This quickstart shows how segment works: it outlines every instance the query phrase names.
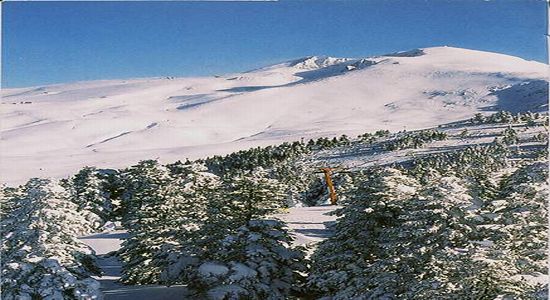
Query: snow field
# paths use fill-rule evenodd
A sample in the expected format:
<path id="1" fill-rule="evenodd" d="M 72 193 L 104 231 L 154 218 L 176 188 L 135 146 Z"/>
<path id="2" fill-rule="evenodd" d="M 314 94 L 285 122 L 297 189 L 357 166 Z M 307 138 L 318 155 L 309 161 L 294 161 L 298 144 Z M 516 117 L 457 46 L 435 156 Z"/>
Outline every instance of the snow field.
<path id="1" fill-rule="evenodd" d="M 247 72 L 217 77 L 191 78 L 159 78 L 92 81 L 27 88 L 2 90 L 2 104 L 0 129 L 1 147 L 0 181 L 12 185 L 19 184 L 34 176 L 47 177 L 64 177 L 87 165 L 108 168 L 117 168 L 135 164 L 140 160 L 157 158 L 166 163 L 187 157 L 191 159 L 285 141 L 346 134 L 353 136 L 365 132 L 383 129 L 394 131 L 426 128 L 470 117 L 477 111 L 516 110 L 542 110 L 547 101 L 547 65 L 500 54 L 448 47 L 434 47 L 401 54 L 359 59 L 341 59 L 326 57 L 309 57 Z"/>

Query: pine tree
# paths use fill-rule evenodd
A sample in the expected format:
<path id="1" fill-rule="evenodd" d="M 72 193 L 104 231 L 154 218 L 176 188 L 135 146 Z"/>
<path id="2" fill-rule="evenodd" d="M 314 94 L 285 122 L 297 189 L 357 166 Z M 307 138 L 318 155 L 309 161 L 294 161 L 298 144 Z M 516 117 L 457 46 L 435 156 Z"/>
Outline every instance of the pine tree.
<path id="1" fill-rule="evenodd" d="M 216 237 L 206 235 L 202 230 L 206 223 L 214 222 L 214 216 L 219 214 L 219 209 L 211 199 L 216 199 L 220 184 L 218 177 L 207 172 L 204 165 L 194 163 L 171 165 L 169 169 L 160 165 L 155 161 L 144 161 L 126 171 L 125 176 L 126 184 L 130 187 L 123 204 L 125 214 L 122 222 L 129 232 L 129 238 L 124 241 L 119 255 L 125 263 L 121 280 L 128 283 L 159 283 L 172 284 L 185 282 L 196 261 L 195 257 L 203 253 L 201 239 L 211 239 Z"/>
<path id="2" fill-rule="evenodd" d="M 289 246 L 292 240 L 282 222 L 277 220 L 268 220 L 269 216 L 285 206 L 285 198 L 284 189 L 278 181 L 268 177 L 268 173 L 261 168 L 252 171 L 229 175 L 224 178 L 223 192 L 216 197 L 209 199 L 206 221 L 199 230 L 201 238 L 194 242 L 204 251 L 196 253 L 186 252 L 180 266 L 185 269 L 185 282 L 198 298 L 221 299 L 278 299 L 285 298 L 299 285 L 301 277 L 299 273 L 305 270 L 302 249 Z"/>
<path id="3" fill-rule="evenodd" d="M 196 278 L 190 283 L 189 287 L 200 295 L 203 295 L 209 299 L 285 299 L 297 290 L 304 276 L 299 272 L 306 272 L 306 268 L 303 249 L 299 248 L 291 248 L 292 239 L 281 221 L 275 220 L 251 220 L 218 243 L 219 248 L 212 257 L 198 266 Z"/>
<path id="4" fill-rule="evenodd" d="M 343 173 L 336 173 L 333 179 L 336 191 L 338 198 L 338 204 L 341 205 L 345 204 L 355 189 L 354 182 L 354 177 L 353 173 L 341 172 Z"/>
<path id="5" fill-rule="evenodd" d="M 514 280 L 510 277 L 511 273 L 508 266 L 499 263 L 484 259 L 477 259 L 467 252 L 462 254 L 450 253 L 452 264 L 448 264 L 446 260 L 439 260 L 440 264 L 434 263 L 430 264 L 434 273 L 438 273 L 437 282 L 431 286 L 425 286 L 414 293 L 413 299 L 447 299 L 451 300 L 462 299 L 534 299 L 532 292 L 524 282 Z"/>
<path id="6" fill-rule="evenodd" d="M 2 221 L 2 231 L 7 233 L 11 232 L 11 228 L 17 224 L 17 220 L 11 217 L 21 206 L 20 206 L 22 202 L 20 201 L 24 196 L 22 187 L 20 186 L 16 188 L 9 187 L 2 185 L 0 188 L 0 221 Z"/>
<path id="7" fill-rule="evenodd" d="M 483 124 L 485 122 L 486 118 L 480 113 L 478 113 L 470 120 L 472 124 Z"/>
<path id="8" fill-rule="evenodd" d="M 118 254 L 124 263 L 121 281 L 128 283 L 146 284 L 159 282 L 161 268 L 152 262 L 154 257 L 160 250 L 163 244 L 175 242 L 176 225 L 186 225 L 187 220 L 180 214 L 190 210 L 190 204 L 180 192 L 178 182 L 171 177 L 168 169 L 160 165 L 155 161 L 143 161 L 128 170 L 125 175 L 128 184 L 131 188 L 131 194 L 127 194 L 124 200 L 125 214 L 123 218 L 123 225 L 128 231 L 128 238 L 124 240 Z M 186 230 L 183 226 L 180 230 Z"/>
<path id="9" fill-rule="evenodd" d="M 479 231 L 482 209 L 470 194 L 469 184 L 466 180 L 455 177 L 430 177 L 423 186 L 394 169 L 384 169 L 353 176 L 355 189 L 345 207 L 336 212 L 340 217 L 334 227 L 334 235 L 319 245 L 312 258 L 312 270 L 308 281 L 312 291 L 321 296 L 329 296 L 335 299 L 459 299 L 471 297 L 478 299 L 490 299 L 521 296 L 523 289 L 528 286 L 524 282 L 511 278 L 514 269 L 508 264 L 492 260 L 488 257 L 484 246 L 486 242 Z M 437 171 L 428 170 L 424 173 L 437 175 Z"/>
<path id="10" fill-rule="evenodd" d="M 218 240 L 226 231 L 218 232 L 221 228 L 215 228 L 216 224 L 222 224 L 225 220 L 224 216 L 223 203 L 216 200 L 221 197 L 221 182 L 218 176 L 209 173 L 203 164 L 188 163 L 180 166 L 180 171 L 176 176 L 182 198 L 177 205 L 179 210 L 174 213 L 174 221 L 171 225 L 173 241 L 169 243 L 164 243 L 153 259 L 153 263 L 161 269 L 160 279 L 162 283 L 169 284 L 186 283 L 193 277 L 199 262 L 199 257 L 204 256 L 205 248 Z"/>
<path id="11" fill-rule="evenodd" d="M 90 211 L 100 217 L 99 224 L 96 224 L 97 227 L 101 226 L 105 221 L 109 220 L 112 212 L 112 207 L 108 192 L 106 190 L 106 183 L 105 179 L 101 178 L 99 172 L 94 167 L 86 167 L 82 169 L 68 180 L 68 188 L 71 193 L 72 200 L 78 205 L 78 209 Z"/>
<path id="12" fill-rule="evenodd" d="M 278 181 L 284 186 L 286 198 L 286 206 L 290 207 L 297 206 L 301 206 L 305 204 L 313 204 L 309 193 L 319 181 L 318 174 L 315 174 L 317 170 L 311 167 L 312 162 L 304 158 L 298 158 L 294 159 L 288 160 L 273 167 L 272 172 L 271 172 Z"/>
<path id="13" fill-rule="evenodd" d="M 508 128 L 504 130 L 502 134 L 503 136 L 502 140 L 506 145 L 510 145 L 518 143 L 519 139 L 516 131 L 510 126 Z"/>
<path id="14" fill-rule="evenodd" d="M 335 299 L 351 299 L 355 298 L 376 299 L 387 297 L 395 287 L 395 281 L 396 274 L 389 270 L 390 264 L 385 242 L 388 235 L 388 230 L 399 225 L 398 217 L 402 214 L 403 203 L 411 199 L 416 192 L 418 184 L 415 180 L 403 175 L 396 169 L 389 169 L 377 170 L 355 176 L 355 182 L 356 190 L 348 200 L 347 205 L 335 212 L 339 217 L 334 227 L 334 235 L 321 243 L 312 257 L 312 266 L 308 283 L 312 290 L 322 296 L 331 296 Z"/>
<path id="15" fill-rule="evenodd" d="M 440 269 L 453 270 L 453 260 L 462 260 L 463 258 L 451 253 L 456 248 L 465 248 L 469 247 L 468 234 L 473 231 L 472 224 L 468 218 L 473 218 L 472 213 L 467 210 L 473 204 L 462 181 L 455 177 L 444 177 L 430 182 L 427 186 L 421 188 L 418 195 L 402 203 L 403 213 L 397 217 L 400 226 L 391 228 L 387 231 L 386 244 L 386 254 L 390 257 L 391 269 L 396 274 L 397 288 L 394 293 L 402 297 L 409 298 L 422 289 L 431 289 L 443 283 L 437 281 Z"/>
<path id="16" fill-rule="evenodd" d="M 229 178 L 225 182 L 225 186 L 226 194 L 223 200 L 228 211 L 228 216 L 231 222 L 239 226 L 246 224 L 251 220 L 257 219 L 273 213 L 285 207 L 285 197 L 284 188 L 277 180 L 270 178 L 267 172 L 261 167 L 249 172 L 238 174 Z"/>
<path id="17" fill-rule="evenodd" d="M 393 232 L 394 242 L 388 242 L 389 251 L 395 259 L 392 263 L 400 282 L 398 292 L 401 297 L 420 299 L 454 299 L 474 296 L 475 299 L 494 299 L 499 296 L 521 296 L 522 283 L 510 279 L 511 274 L 509 266 L 490 262 L 487 258 L 484 248 L 486 241 L 475 241 L 481 238 L 478 228 L 481 208 L 470 194 L 468 181 L 451 176 L 438 178 L 423 186 L 417 198 L 403 204 L 406 213 L 399 218 L 403 223 Z"/>
<path id="18" fill-rule="evenodd" d="M 77 236 L 89 233 L 95 228 L 88 220 L 93 219 L 91 211 L 77 211 L 77 205 L 70 201 L 68 193 L 58 184 L 52 180 L 35 178 L 30 180 L 22 187 L 20 192 L 11 194 L 10 202 L 18 202 L 10 210 L 1 221 L 2 247 L 2 299 L 29 299 L 33 298 L 48 299 L 82 299 L 101 298 L 98 283 L 89 277 L 98 271 L 95 267 L 90 249 L 77 240 Z"/>
<path id="19" fill-rule="evenodd" d="M 512 275 L 519 277 L 526 275 L 548 274 L 547 258 L 548 241 L 547 237 L 548 229 L 548 212 L 547 208 L 548 190 L 548 161 L 541 161 L 523 165 L 509 176 L 504 177 L 499 192 L 485 209 L 485 220 L 482 233 L 485 238 L 491 242 L 491 246 L 487 250 L 487 256 L 492 259 L 501 261 L 512 268 Z M 536 288 L 532 283 L 530 288 Z M 545 288 L 539 286 L 539 290 Z"/>

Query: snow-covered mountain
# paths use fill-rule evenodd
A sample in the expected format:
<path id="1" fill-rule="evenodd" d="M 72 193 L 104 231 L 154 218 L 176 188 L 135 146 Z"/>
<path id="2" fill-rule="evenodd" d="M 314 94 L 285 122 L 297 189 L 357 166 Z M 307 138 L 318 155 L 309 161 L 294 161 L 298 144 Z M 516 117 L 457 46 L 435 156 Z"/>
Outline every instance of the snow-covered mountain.
<path id="1" fill-rule="evenodd" d="M 468 118 L 477 112 L 507 111 L 548 111 L 548 65 L 500 54 L 448 47 L 434 47 L 359 59 L 312 56 L 246 72 L 221 76 L 193 78 L 156 78 L 83 82 L 17 89 L 2 90 L 0 182 L 11 184 L 20 183 L 30 177 L 65 176 L 86 165 L 111 168 L 127 166 L 143 159 L 158 158 L 164 162 L 230 152 L 242 148 L 304 138 L 345 134 L 352 135 L 380 129 L 396 130 L 424 128 Z"/>

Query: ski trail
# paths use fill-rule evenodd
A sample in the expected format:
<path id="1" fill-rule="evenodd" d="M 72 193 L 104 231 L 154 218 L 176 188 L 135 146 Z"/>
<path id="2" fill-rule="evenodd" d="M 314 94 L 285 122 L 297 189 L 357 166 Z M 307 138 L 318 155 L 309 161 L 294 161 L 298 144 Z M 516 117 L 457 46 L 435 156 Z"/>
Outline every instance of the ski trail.
<path id="1" fill-rule="evenodd" d="M 184 286 L 174 286 L 168 287 L 160 285 L 125 285 L 117 281 L 121 276 L 122 268 L 122 264 L 117 257 L 108 255 L 108 253 L 120 249 L 121 244 L 123 239 L 127 237 L 125 230 L 116 230 L 105 233 L 100 233 L 79 238 L 94 250 L 98 256 L 97 263 L 103 272 L 103 276 L 94 276 L 94 278 L 100 282 L 102 291 L 106 300 L 162 300 L 185 299 L 186 289 Z"/>
<path id="2" fill-rule="evenodd" d="M 294 242 L 295 245 L 309 245 L 314 244 L 327 238 L 331 235 L 331 231 L 327 227 L 327 225 L 335 220 L 337 216 L 326 215 L 330 212 L 340 207 L 341 206 L 314 206 L 312 207 L 296 207 L 290 208 L 288 213 L 275 215 L 282 220 L 285 221 L 295 239 Z"/>

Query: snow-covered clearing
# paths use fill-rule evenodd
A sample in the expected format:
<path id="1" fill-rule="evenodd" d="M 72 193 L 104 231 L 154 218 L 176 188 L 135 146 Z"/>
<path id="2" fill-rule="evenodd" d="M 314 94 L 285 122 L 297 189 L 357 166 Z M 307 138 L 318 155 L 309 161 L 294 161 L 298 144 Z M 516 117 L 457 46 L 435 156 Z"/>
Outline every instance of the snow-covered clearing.
<path id="1" fill-rule="evenodd" d="M 98 264 L 105 274 L 100 277 L 94 277 L 99 281 L 106 300 L 146 300 L 150 299 L 161 300 L 185 299 L 186 289 L 182 286 L 176 286 L 168 287 L 156 285 L 124 285 L 116 281 L 120 278 L 122 265 L 116 257 L 107 255 L 109 253 L 118 250 L 123 240 L 127 235 L 124 230 L 116 230 L 108 232 L 100 233 L 80 238 L 80 240 L 87 244 L 95 251 L 98 256 Z M 289 209 L 288 213 L 280 214 L 275 216 L 286 222 L 294 236 L 296 245 L 311 245 L 324 239 L 330 235 L 330 231 L 326 227 L 327 223 L 334 221 L 336 217 L 325 214 L 338 208 L 340 206 L 317 206 L 313 207 L 294 207 Z"/>

